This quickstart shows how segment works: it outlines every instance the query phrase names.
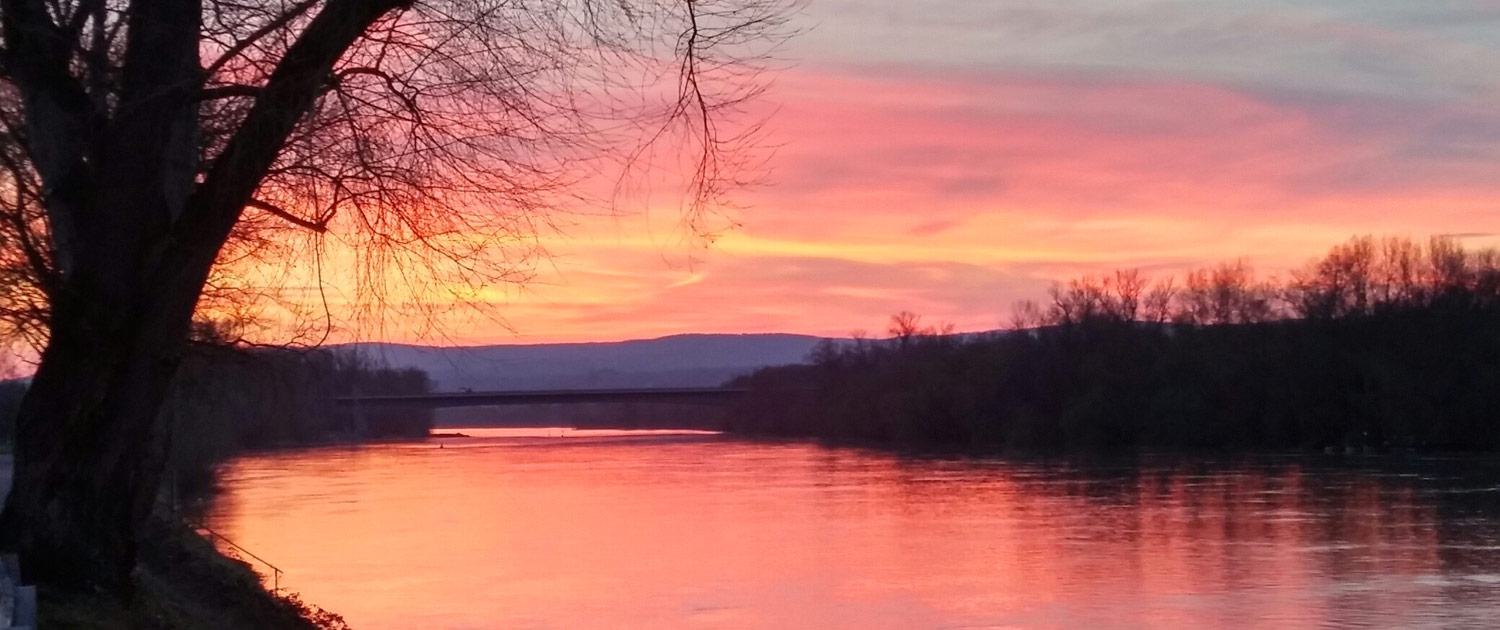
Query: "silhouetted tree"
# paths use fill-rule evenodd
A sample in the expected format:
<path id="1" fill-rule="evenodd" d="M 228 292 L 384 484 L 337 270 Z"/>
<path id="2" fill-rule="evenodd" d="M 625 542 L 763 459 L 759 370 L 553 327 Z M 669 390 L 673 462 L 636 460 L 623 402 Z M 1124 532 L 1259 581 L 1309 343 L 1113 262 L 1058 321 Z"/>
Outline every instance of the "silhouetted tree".
<path id="1" fill-rule="evenodd" d="M 892 337 L 903 343 L 907 343 L 917 336 L 924 333 L 920 316 L 908 311 L 903 311 L 892 316 L 888 331 Z"/>
<path id="2" fill-rule="evenodd" d="M 1011 330 L 1019 331 L 1038 327 L 1046 324 L 1047 317 L 1040 305 L 1035 300 L 1021 300 L 1013 304 L 1010 322 Z"/>
<path id="3" fill-rule="evenodd" d="M 1500 451 L 1500 255 L 1492 250 L 1469 252 L 1449 239 L 1435 239 L 1424 247 L 1409 240 L 1357 237 L 1313 261 L 1284 286 L 1257 280 L 1242 262 L 1193 271 L 1186 290 L 1177 295 L 1170 278 L 1154 283 L 1129 271 L 1101 280 L 1089 277 L 1055 285 L 1047 313 L 1031 301 L 1016 305 L 1013 331 L 994 336 L 913 337 L 900 341 L 824 345 L 812 358 L 813 365 L 765 369 L 741 381 L 759 391 L 746 399 L 779 403 L 739 408 L 732 426 L 739 431 L 880 441 L 1031 450 L 1086 449 L 1184 449 L 1407 448 Z M 1150 286 L 1134 320 L 1154 325 L 1130 325 L 1131 294 Z M 1290 314 L 1274 302 L 1283 293 L 1291 304 Z"/>
<path id="4" fill-rule="evenodd" d="M 1144 321 L 1159 324 L 1163 324 L 1171 321 L 1173 306 L 1178 294 L 1174 278 L 1169 277 L 1164 280 L 1153 283 L 1144 298 Z"/>
<path id="5" fill-rule="evenodd" d="M 1142 313 L 1143 300 L 1149 281 L 1138 269 L 1117 270 L 1108 285 L 1112 293 L 1108 311 L 1111 318 L 1121 321 L 1137 321 Z"/>
<path id="6" fill-rule="evenodd" d="M 1186 278 L 1185 288 L 1177 295 L 1183 306 L 1178 315 L 1178 321 L 1201 325 L 1262 322 L 1275 317 L 1274 290 L 1256 281 L 1254 271 L 1241 260 L 1191 272 Z"/>
<path id="7" fill-rule="evenodd" d="M 688 214 L 714 206 L 734 179 L 733 149 L 743 136 L 721 132 L 716 119 L 756 91 L 739 61 L 781 23 L 774 0 L 546 0 L 533 3 L 474 0 L 281 0 L 245 3 L 214 0 L 3 0 L 0 102 L 3 263 L 28 273 L 23 299 L 7 294 L 1 314 L 26 323 L 25 334 L 45 337 L 45 348 L 18 417 L 14 485 L 0 519 L 0 547 L 20 553 L 25 574 L 46 584 L 121 586 L 129 581 L 138 533 L 156 501 L 163 459 L 160 407 L 183 355 L 192 319 L 218 262 L 287 236 L 288 230 L 345 235 L 375 287 L 387 271 L 407 276 L 417 265 L 482 283 L 515 278 L 506 256 L 484 256 L 489 247 L 522 247 L 571 180 L 572 165 L 612 146 L 638 147 L 621 130 L 684 142 Z"/>

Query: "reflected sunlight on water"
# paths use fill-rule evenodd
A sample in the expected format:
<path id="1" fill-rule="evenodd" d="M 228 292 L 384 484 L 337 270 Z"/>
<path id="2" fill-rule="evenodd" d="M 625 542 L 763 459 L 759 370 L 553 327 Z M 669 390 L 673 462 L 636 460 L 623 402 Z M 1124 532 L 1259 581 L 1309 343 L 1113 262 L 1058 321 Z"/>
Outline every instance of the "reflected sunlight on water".
<path id="1" fill-rule="evenodd" d="M 209 512 L 210 525 L 287 571 L 282 583 L 308 600 L 345 616 L 355 628 L 810 628 L 1315 626 L 1484 626 L 1500 616 L 1500 466 L 1491 461 L 1250 459 L 1211 463 L 1151 458 L 1108 465 L 970 458 L 908 457 L 856 449 L 740 441 L 720 436 L 663 432 L 461 429 L 474 438 L 263 454 L 239 459 L 223 472 L 224 491 Z"/>

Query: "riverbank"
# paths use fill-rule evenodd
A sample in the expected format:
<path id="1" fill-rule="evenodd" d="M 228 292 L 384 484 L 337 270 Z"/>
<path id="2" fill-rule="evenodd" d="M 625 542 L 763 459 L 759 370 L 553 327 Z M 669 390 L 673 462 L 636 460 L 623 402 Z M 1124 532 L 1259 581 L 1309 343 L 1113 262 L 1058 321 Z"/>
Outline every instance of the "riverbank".
<path id="1" fill-rule="evenodd" d="M 40 626 L 100 630 L 124 627 L 169 630 L 245 630 L 268 629 L 302 630 L 347 628 L 341 617 L 300 601 L 296 594 L 274 594 L 265 589 L 258 575 L 242 562 L 225 556 L 182 523 L 158 521 L 142 544 L 135 593 L 129 599 L 43 590 L 39 593 Z"/>
<path id="2" fill-rule="evenodd" d="M 1500 452 L 1500 434 L 1494 422 L 1500 394 L 1500 252 L 1469 252 L 1440 239 L 1425 247 L 1397 239 L 1377 243 L 1362 237 L 1339 247 L 1285 284 L 1258 280 L 1238 262 L 1192 273 L 1181 290 L 1169 279 L 1152 284 L 1135 272 L 1123 271 L 1105 280 L 1082 278 L 1053 288 L 1051 305 L 1024 304 L 1012 331 L 961 336 L 923 325 L 909 312 L 892 318 L 891 339 L 827 343 L 813 353 L 810 364 L 766 368 L 730 383 L 749 391 L 731 411 L 731 433 L 861 441 L 893 446 L 942 446 L 1020 452 L 1259 452 L 1276 451 L 1351 452 Z"/>
<path id="3" fill-rule="evenodd" d="M 1489 310 L 1460 313 L 1410 312 L 1331 322 L 1286 321 L 1212 326 L 1144 326 L 1123 322 L 1086 322 L 973 339 L 932 336 L 830 348 L 811 364 L 766 369 L 734 383 L 752 392 L 735 406 L 727 430 L 738 435 L 804 438 L 893 449 L 975 450 L 988 453 L 1089 453 L 1156 451 L 1195 453 L 1313 452 L 1322 453 L 1500 451 L 1500 434 L 1493 426 L 1500 382 L 1500 321 Z"/>
<path id="4" fill-rule="evenodd" d="M 348 627 L 338 615 L 301 601 L 296 594 L 269 593 L 258 576 L 246 563 L 226 556 L 184 523 L 164 518 L 155 521 L 141 543 L 135 593 L 129 598 L 100 594 L 80 594 L 41 588 L 38 594 L 39 627 L 110 630 L 124 627 L 154 630 L 335 630 Z M 0 504 L 8 494 L 13 478 L 12 455 L 0 452 Z"/>

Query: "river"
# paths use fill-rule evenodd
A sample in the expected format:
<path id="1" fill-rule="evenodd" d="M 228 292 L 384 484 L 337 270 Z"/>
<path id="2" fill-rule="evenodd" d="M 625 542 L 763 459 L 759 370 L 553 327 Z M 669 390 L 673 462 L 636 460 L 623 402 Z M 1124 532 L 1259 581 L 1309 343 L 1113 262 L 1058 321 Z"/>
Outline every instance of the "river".
<path id="1" fill-rule="evenodd" d="M 1106 463 L 911 456 L 800 443 L 762 443 L 712 435 L 514 429 L 465 431 L 477 437 L 257 454 L 236 459 L 222 473 L 223 491 L 208 511 L 208 525 L 284 570 L 281 585 L 342 616 L 355 628 L 775 628 L 1491 627 L 1500 616 L 1500 462 L 1490 459 L 1449 459 L 1260 457 L 1214 460 L 1150 457 Z"/>

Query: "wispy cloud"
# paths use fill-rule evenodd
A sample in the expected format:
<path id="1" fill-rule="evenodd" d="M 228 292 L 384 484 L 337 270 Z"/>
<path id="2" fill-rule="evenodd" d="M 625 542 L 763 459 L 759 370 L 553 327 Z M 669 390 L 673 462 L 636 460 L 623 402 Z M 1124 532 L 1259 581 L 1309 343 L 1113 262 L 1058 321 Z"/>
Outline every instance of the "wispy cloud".
<path id="1" fill-rule="evenodd" d="M 1265 272 L 1285 270 L 1352 234 L 1458 235 L 1477 247 L 1500 241 L 1500 0 L 1265 0 L 1046 0 L 868 2 L 863 0 L 819 0 L 801 17 L 810 30 L 784 53 L 797 63 L 777 76 L 765 103 L 776 153 L 767 185 L 742 193 L 741 227 L 707 248 L 685 247 L 674 235 L 674 210 L 581 223 L 546 247 L 557 255 L 526 290 L 487 293 L 514 331 L 462 323 L 454 337 L 468 342 L 610 339 L 690 331 L 797 331 L 840 335 L 858 327 L 878 331 L 891 311 L 912 310 L 971 329 L 995 327 L 1016 299 L 1039 296 L 1052 279 L 1130 266 L 1164 275 L 1210 261 L 1243 256 Z"/>

